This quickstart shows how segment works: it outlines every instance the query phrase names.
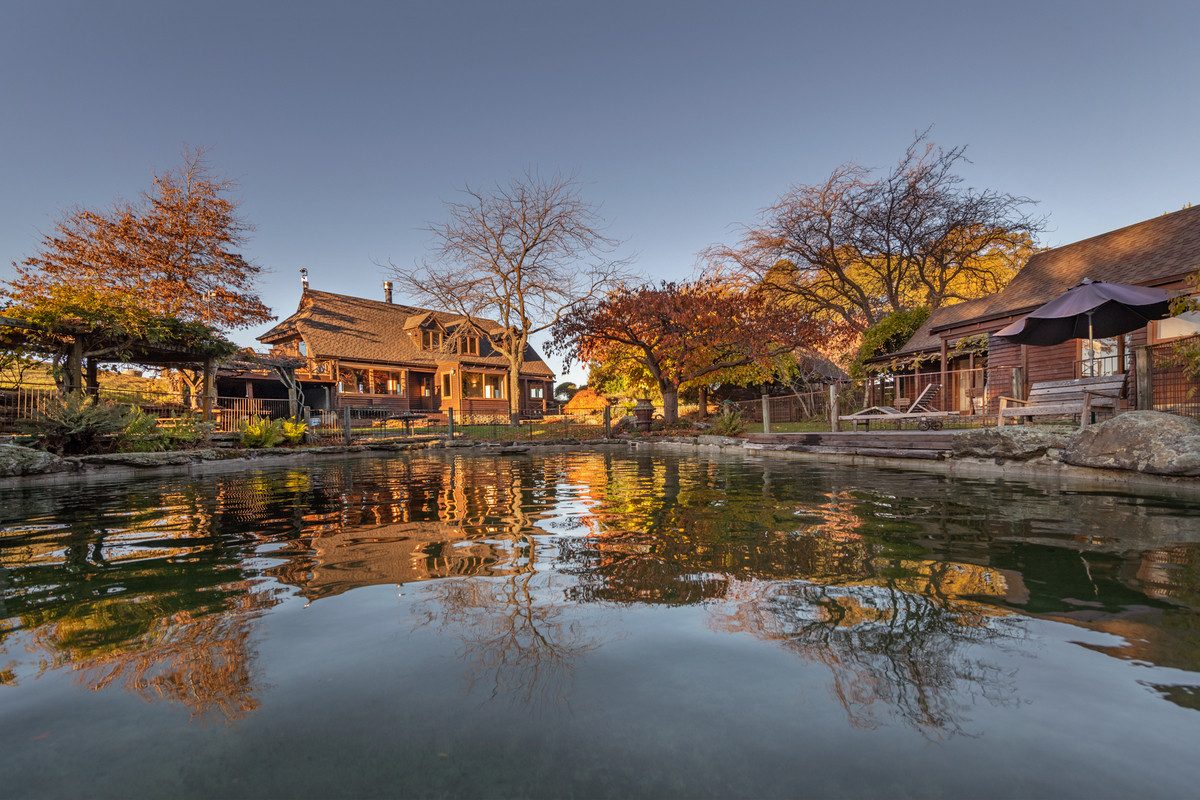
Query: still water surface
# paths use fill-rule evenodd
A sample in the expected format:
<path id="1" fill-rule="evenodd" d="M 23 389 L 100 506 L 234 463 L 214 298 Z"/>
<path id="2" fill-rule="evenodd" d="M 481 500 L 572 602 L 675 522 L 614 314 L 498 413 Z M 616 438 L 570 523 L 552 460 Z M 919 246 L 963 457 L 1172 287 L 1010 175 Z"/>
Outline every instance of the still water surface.
<path id="1" fill-rule="evenodd" d="M 929 474 L 763 461 L 744 456 L 684 457 L 617 452 L 522 457 L 445 455 L 352 460 L 199 478 L 0 490 L 0 796 L 177 797 L 576 796 L 1188 797 L 1200 787 L 1200 507 L 1178 498 L 1050 491 L 1013 482 L 952 480 Z"/>

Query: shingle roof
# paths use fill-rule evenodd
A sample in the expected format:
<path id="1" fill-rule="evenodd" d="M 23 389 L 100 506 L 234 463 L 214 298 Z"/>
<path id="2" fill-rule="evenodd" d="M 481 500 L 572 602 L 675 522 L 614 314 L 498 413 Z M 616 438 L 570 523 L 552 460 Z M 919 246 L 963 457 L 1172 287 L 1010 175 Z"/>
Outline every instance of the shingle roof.
<path id="1" fill-rule="evenodd" d="M 939 332 L 973 320 L 1002 317 L 1025 313 L 1060 295 L 1086 278 L 1140 285 L 1166 284 L 1200 269 L 1200 205 L 1166 214 L 1076 242 L 1039 252 L 1032 256 L 1004 290 L 988 297 L 939 308 L 898 352 L 885 358 L 940 349 Z"/>
<path id="2" fill-rule="evenodd" d="M 314 358 L 333 358 L 392 364 L 432 365 L 449 362 L 497 367 L 507 367 L 507 361 L 500 355 L 464 356 L 423 350 L 411 329 L 428 318 L 436 320 L 447 328 L 463 323 L 466 318 L 455 314 L 305 288 L 299 310 L 257 338 L 265 343 L 273 343 L 299 333 L 303 338 Z M 526 350 L 523 374 L 553 377 L 554 373 L 530 345 Z M 491 330 L 499 330 L 498 323 L 484 320 L 479 323 Z"/>

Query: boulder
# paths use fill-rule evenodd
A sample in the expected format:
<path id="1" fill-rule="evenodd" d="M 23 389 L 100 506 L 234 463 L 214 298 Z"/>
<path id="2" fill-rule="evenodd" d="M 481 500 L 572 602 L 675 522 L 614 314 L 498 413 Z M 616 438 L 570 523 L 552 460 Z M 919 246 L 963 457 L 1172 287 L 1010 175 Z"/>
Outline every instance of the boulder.
<path id="1" fill-rule="evenodd" d="M 1164 476 L 1200 476 L 1200 421 L 1168 413 L 1149 411 L 1134 411 L 1120 414 L 1102 423 L 1084 428 L 1075 435 L 1063 453 L 1065 463 L 1081 466 L 1129 470 Z"/>
<path id="2" fill-rule="evenodd" d="M 955 433 L 951 438 L 951 450 L 954 457 L 973 457 L 993 459 L 1000 461 L 1027 461 L 1045 456 L 1052 451 L 1058 451 L 1065 447 L 1071 439 L 1064 431 L 1050 428 L 1027 426 L 1004 426 L 991 428 L 970 429 Z"/>
<path id="3" fill-rule="evenodd" d="M 194 463 L 201 460 L 201 450 L 185 451 L 145 452 L 100 454 L 83 456 L 76 458 L 80 463 L 92 466 L 103 466 L 114 465 L 147 468 L 151 467 L 172 466 Z"/>
<path id="4" fill-rule="evenodd" d="M 15 477 L 67 471 L 75 468 L 74 462 L 44 451 L 10 444 L 0 444 L 0 477 Z"/>

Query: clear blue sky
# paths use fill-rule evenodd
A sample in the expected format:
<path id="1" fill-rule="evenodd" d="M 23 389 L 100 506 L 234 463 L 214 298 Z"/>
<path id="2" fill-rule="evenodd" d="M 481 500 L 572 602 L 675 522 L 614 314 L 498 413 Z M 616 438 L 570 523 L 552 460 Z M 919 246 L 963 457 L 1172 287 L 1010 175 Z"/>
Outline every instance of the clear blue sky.
<path id="1" fill-rule="evenodd" d="M 173 166 L 184 143 L 208 147 L 213 167 L 238 181 L 245 215 L 257 228 L 247 254 L 270 271 L 261 288 L 281 316 L 293 310 L 298 294 L 297 267 L 308 265 L 314 287 L 377 297 L 384 274 L 373 262 L 417 260 L 429 245 L 422 226 L 441 217 L 441 204 L 465 183 L 485 185 L 528 168 L 577 173 L 643 272 L 661 278 L 688 274 L 700 247 L 725 239 L 790 184 L 818 180 L 844 160 L 887 166 L 917 130 L 933 124 L 938 143 L 970 145 L 969 181 L 1036 198 L 1050 219 L 1049 245 L 1067 242 L 1200 201 L 1200 91 L 1197 87 L 1200 2 L 1010 2 L 997 3 L 513 2 L 262 3 L 5 0 L 0 12 L 0 278 L 12 275 L 9 262 L 29 254 L 62 209 L 133 196 L 147 184 L 151 168 Z"/>

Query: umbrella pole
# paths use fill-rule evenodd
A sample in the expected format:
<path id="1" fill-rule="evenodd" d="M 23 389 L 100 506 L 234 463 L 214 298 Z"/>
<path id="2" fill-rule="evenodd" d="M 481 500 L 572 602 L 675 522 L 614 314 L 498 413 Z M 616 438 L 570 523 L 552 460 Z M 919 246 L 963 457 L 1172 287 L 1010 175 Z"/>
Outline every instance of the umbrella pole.
<path id="1" fill-rule="evenodd" d="M 1094 343 L 1093 322 L 1093 311 L 1088 311 L 1087 314 L 1089 325 L 1089 344 L 1091 368 L 1090 371 L 1090 377 L 1097 377 L 1095 360 L 1096 358 Z"/>

